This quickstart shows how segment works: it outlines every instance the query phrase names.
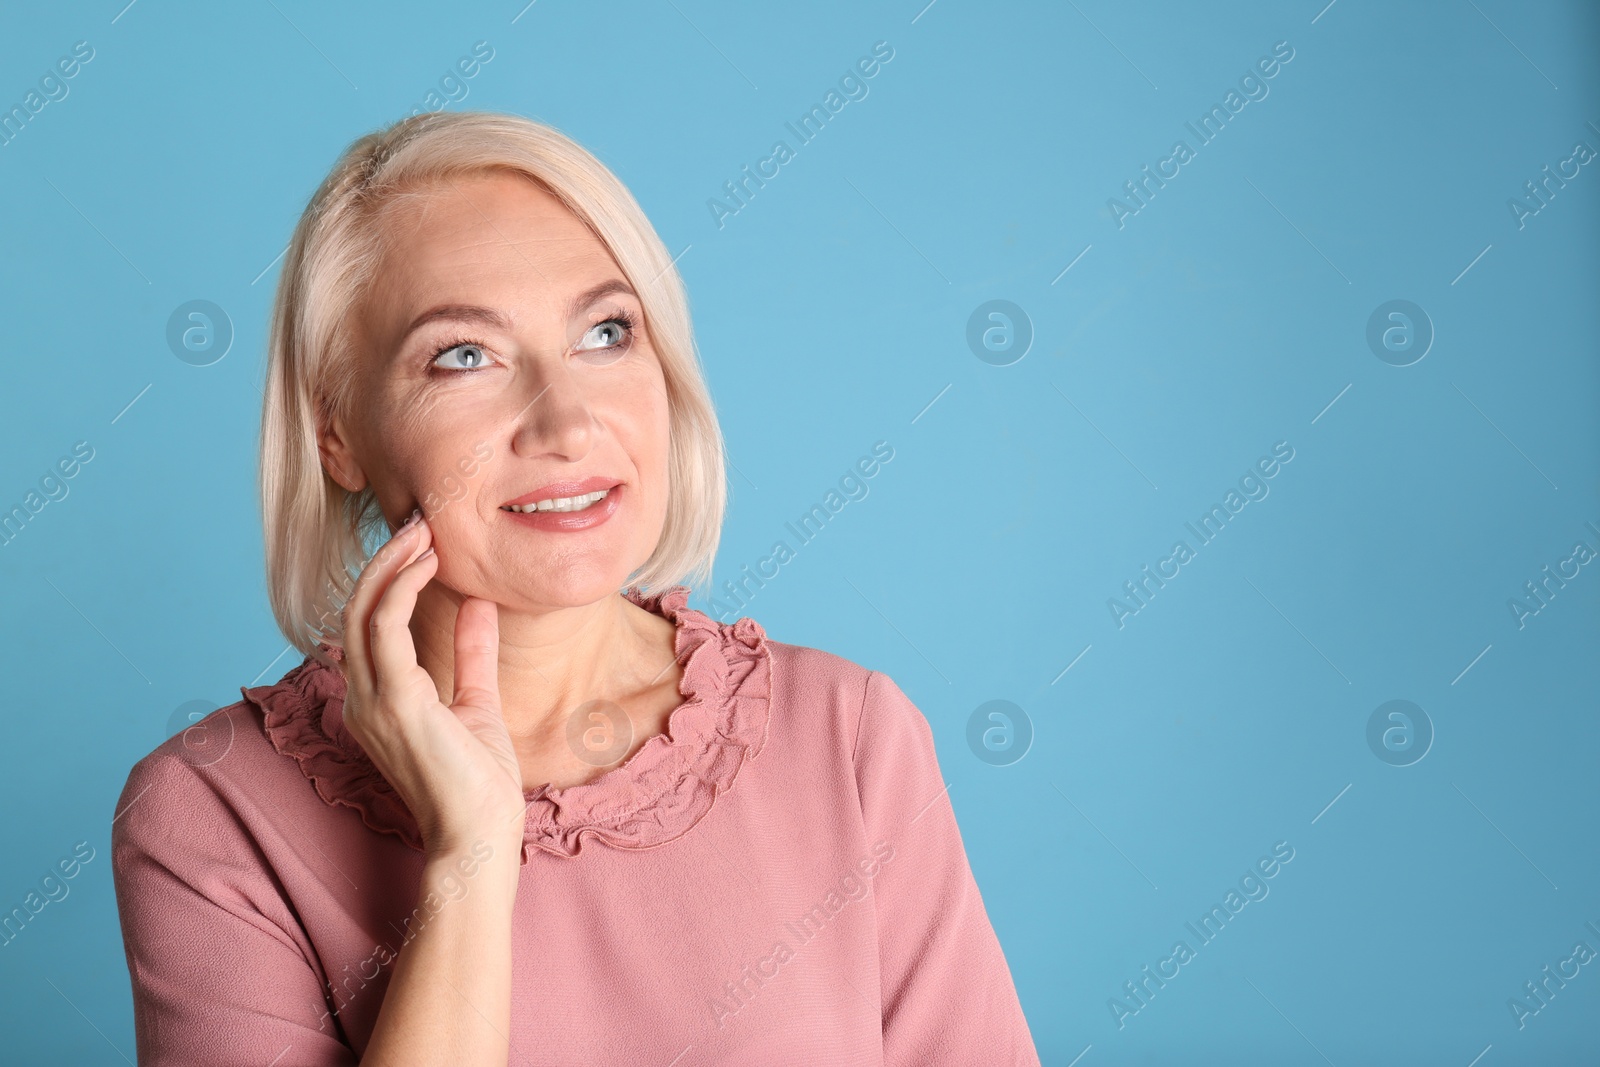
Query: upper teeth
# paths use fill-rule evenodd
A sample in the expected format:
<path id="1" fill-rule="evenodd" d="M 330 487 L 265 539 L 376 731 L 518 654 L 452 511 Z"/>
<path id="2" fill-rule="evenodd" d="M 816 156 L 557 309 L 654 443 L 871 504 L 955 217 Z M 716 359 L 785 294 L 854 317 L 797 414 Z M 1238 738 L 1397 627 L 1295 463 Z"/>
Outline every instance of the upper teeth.
<path id="1" fill-rule="evenodd" d="M 583 509 L 607 496 L 610 489 L 606 489 L 574 497 L 564 497 L 542 500 L 528 504 L 507 506 L 507 510 L 519 512 L 548 511 L 574 511 Z"/>

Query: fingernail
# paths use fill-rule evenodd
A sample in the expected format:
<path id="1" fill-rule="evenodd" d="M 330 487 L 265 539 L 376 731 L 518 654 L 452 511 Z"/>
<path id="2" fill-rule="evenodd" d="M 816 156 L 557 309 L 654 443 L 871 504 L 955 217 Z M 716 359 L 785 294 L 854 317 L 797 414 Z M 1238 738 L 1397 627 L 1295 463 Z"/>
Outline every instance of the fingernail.
<path id="1" fill-rule="evenodd" d="M 397 529 L 397 533 L 402 531 L 414 525 L 421 519 L 422 515 L 420 508 L 414 510 L 404 523 Z"/>
<path id="2" fill-rule="evenodd" d="M 428 549 L 418 555 L 418 561 L 431 557 L 435 554 L 435 548 L 430 546 Z"/>

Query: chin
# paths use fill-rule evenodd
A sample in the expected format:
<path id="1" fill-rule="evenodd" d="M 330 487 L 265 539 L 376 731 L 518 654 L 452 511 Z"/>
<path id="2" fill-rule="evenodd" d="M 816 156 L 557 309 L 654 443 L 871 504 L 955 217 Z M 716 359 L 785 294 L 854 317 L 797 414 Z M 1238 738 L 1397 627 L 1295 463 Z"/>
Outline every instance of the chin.
<path id="1" fill-rule="evenodd" d="M 509 588 L 502 587 L 493 600 L 514 608 L 518 601 L 556 607 L 580 607 L 595 603 L 621 590 L 639 564 L 594 565 L 571 566 L 555 563 L 549 571 L 520 575 Z"/>

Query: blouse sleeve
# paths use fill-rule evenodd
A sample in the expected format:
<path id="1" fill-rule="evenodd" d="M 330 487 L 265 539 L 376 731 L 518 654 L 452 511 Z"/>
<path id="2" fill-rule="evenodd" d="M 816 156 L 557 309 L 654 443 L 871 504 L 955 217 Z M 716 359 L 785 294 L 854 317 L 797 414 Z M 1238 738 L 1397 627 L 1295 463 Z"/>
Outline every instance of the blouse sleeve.
<path id="1" fill-rule="evenodd" d="M 985 1064 L 1037 1066 L 1040 1062 L 1005 959 L 972 874 L 937 759 L 932 733 L 926 718 L 886 674 L 869 673 L 855 747 L 855 775 L 869 846 L 875 848 L 881 865 L 872 883 L 879 935 L 884 1067 Z"/>
<path id="2" fill-rule="evenodd" d="M 262 854 L 226 803 L 183 758 L 156 752 L 134 766 L 118 802 L 111 835 L 113 879 L 133 997 L 139 1067 L 200 1064 L 222 1067 L 295 1064 L 310 1067 L 351 1067 L 359 1061 L 325 1014 L 327 999 L 308 957 L 291 908 L 278 891 Z"/>

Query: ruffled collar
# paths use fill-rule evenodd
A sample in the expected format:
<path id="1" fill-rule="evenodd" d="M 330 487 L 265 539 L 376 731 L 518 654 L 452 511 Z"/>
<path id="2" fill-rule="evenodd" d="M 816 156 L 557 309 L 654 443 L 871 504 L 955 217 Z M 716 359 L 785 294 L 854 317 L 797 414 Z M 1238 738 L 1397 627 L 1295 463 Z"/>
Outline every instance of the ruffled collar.
<path id="1" fill-rule="evenodd" d="M 522 862 L 535 847 L 560 857 L 576 857 L 587 834 L 619 849 L 643 849 L 670 842 L 688 831 L 734 783 L 745 761 L 757 757 L 766 740 L 771 686 L 771 655 L 763 628 L 748 616 L 726 625 L 687 605 L 688 587 L 677 584 L 658 594 L 624 593 L 632 602 L 675 623 L 674 651 L 683 674 L 678 688 L 684 701 L 670 713 L 667 732 L 650 737 L 626 762 L 592 781 L 563 788 L 543 786 L 528 794 Z M 294 760 L 325 803 L 355 808 L 370 829 L 397 835 L 415 850 L 424 849 L 418 826 L 401 799 L 344 726 L 343 713 L 344 675 L 308 656 L 275 684 L 240 688 L 244 698 L 263 712 L 265 732 L 278 752 Z"/>

